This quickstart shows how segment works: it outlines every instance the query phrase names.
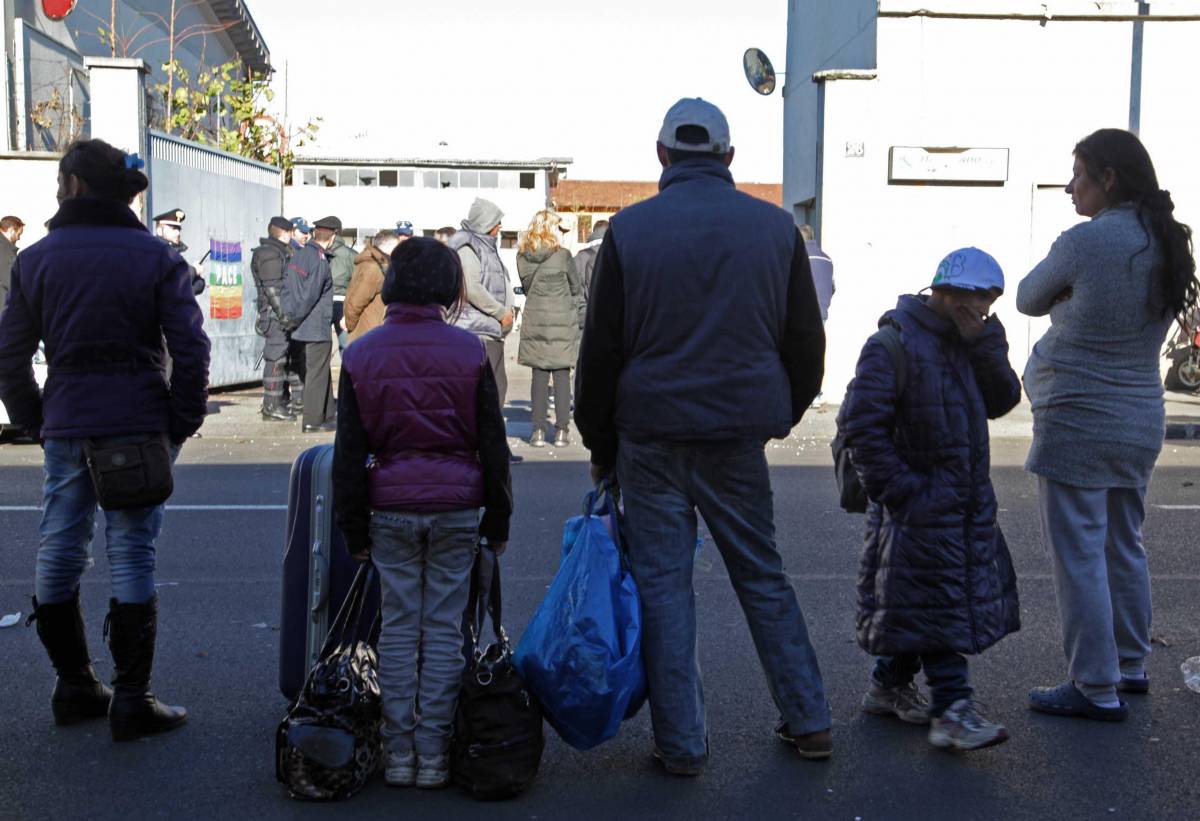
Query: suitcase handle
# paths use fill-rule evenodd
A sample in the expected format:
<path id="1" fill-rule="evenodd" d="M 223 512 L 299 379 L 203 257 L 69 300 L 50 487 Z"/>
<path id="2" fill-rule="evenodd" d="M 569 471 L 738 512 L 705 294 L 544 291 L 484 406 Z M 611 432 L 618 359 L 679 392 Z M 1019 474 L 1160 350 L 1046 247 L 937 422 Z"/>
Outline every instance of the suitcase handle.
<path id="1" fill-rule="evenodd" d="M 310 612 L 315 622 L 327 603 L 329 589 L 328 570 L 328 559 L 321 536 L 321 528 L 313 527 L 312 559 L 311 566 L 313 571 L 312 600 Z M 325 499 L 324 494 L 318 494 L 315 499 L 315 511 L 316 521 L 321 521 L 324 515 Z"/>

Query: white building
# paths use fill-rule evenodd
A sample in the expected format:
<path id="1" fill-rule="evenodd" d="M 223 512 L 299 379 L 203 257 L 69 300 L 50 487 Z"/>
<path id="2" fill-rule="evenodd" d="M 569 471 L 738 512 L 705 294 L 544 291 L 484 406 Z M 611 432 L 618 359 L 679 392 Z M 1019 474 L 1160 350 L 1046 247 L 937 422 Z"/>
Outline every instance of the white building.
<path id="1" fill-rule="evenodd" d="M 1099 127 L 1136 127 L 1154 159 L 1162 186 L 1173 192 L 1178 218 L 1200 228 L 1200 175 L 1195 171 L 1194 146 L 1200 123 L 1195 87 L 1200 72 L 1200 2 L 999 1 L 795 0 L 790 4 L 785 115 L 784 201 L 799 221 L 814 224 L 823 248 L 834 258 L 838 289 L 829 314 L 826 395 L 837 400 L 851 376 L 861 345 L 900 293 L 914 293 L 929 284 L 943 254 L 972 244 L 993 253 L 1006 271 L 1008 290 L 995 308 L 1009 331 L 1012 362 L 1019 371 L 1047 324 L 1018 315 L 1013 304 L 1017 282 L 1041 259 L 1058 233 L 1079 221 L 1062 187 L 1070 178 L 1073 145 Z"/>
<path id="2" fill-rule="evenodd" d="M 417 236 L 431 236 L 441 227 L 459 228 L 476 196 L 493 201 L 504 213 L 500 245 L 511 268 L 514 262 L 518 231 L 523 231 L 536 211 L 547 208 L 551 190 L 565 174 L 572 158 L 554 157 L 526 161 L 435 158 L 362 159 L 339 157 L 299 157 L 284 185 L 284 208 L 286 217 L 302 216 L 310 222 L 330 214 L 340 217 L 347 240 L 360 248 L 379 230 L 392 229 L 399 220 L 412 221 Z"/>

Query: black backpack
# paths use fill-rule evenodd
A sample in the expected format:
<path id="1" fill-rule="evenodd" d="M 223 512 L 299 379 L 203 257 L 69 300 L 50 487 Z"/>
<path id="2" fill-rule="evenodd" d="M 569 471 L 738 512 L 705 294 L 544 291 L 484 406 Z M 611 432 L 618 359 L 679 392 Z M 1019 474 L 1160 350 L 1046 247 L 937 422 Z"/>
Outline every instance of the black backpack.
<path id="1" fill-rule="evenodd" d="M 494 800 L 511 798 L 528 789 L 538 772 L 544 746 L 543 721 L 540 706 L 524 684 L 513 663 L 509 640 L 501 625 L 501 590 L 499 564 L 486 548 L 481 550 L 473 571 L 466 617 L 470 655 L 456 712 L 454 734 L 450 752 L 452 774 L 456 783 L 478 800 Z M 490 593 L 486 597 L 486 610 L 491 619 L 495 642 L 484 646 L 480 636 L 485 619 L 481 577 L 491 567 Z"/>
<path id="2" fill-rule="evenodd" d="M 835 474 L 842 509 L 851 513 L 866 513 L 868 506 L 868 496 L 852 463 L 850 452 L 846 446 L 839 415 L 838 431 L 831 443 Z M 897 395 L 902 395 L 905 389 L 907 372 L 905 352 L 900 331 L 896 325 L 889 323 L 880 328 L 870 339 L 878 340 L 886 349 L 896 374 L 897 388 Z"/>

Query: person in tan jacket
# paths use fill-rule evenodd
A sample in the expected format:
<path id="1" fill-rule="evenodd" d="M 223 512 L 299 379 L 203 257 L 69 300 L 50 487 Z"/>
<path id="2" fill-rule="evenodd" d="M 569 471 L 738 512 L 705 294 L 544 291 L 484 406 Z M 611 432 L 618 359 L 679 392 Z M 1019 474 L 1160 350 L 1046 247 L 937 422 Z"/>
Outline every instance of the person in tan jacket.
<path id="1" fill-rule="evenodd" d="M 385 308 L 381 295 L 385 275 L 390 263 L 390 254 L 406 237 L 402 237 L 392 230 L 383 230 L 375 235 L 370 246 L 356 257 L 354 271 L 347 291 L 344 310 L 344 322 L 349 335 L 349 343 L 354 341 L 382 323 L 385 315 Z"/>

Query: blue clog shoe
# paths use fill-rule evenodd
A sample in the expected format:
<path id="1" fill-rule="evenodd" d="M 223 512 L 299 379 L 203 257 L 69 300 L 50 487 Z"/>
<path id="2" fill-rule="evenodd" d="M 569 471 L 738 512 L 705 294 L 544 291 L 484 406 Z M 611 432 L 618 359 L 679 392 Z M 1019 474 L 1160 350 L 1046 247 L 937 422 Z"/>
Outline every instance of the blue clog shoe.
<path id="1" fill-rule="evenodd" d="M 1030 690 L 1030 708 L 1035 711 L 1053 715 L 1084 718 L 1103 721 L 1118 722 L 1126 719 L 1129 712 L 1128 705 L 1123 701 L 1116 707 L 1104 707 L 1097 705 L 1081 693 L 1073 682 L 1069 681 L 1056 687 L 1038 687 Z"/>

